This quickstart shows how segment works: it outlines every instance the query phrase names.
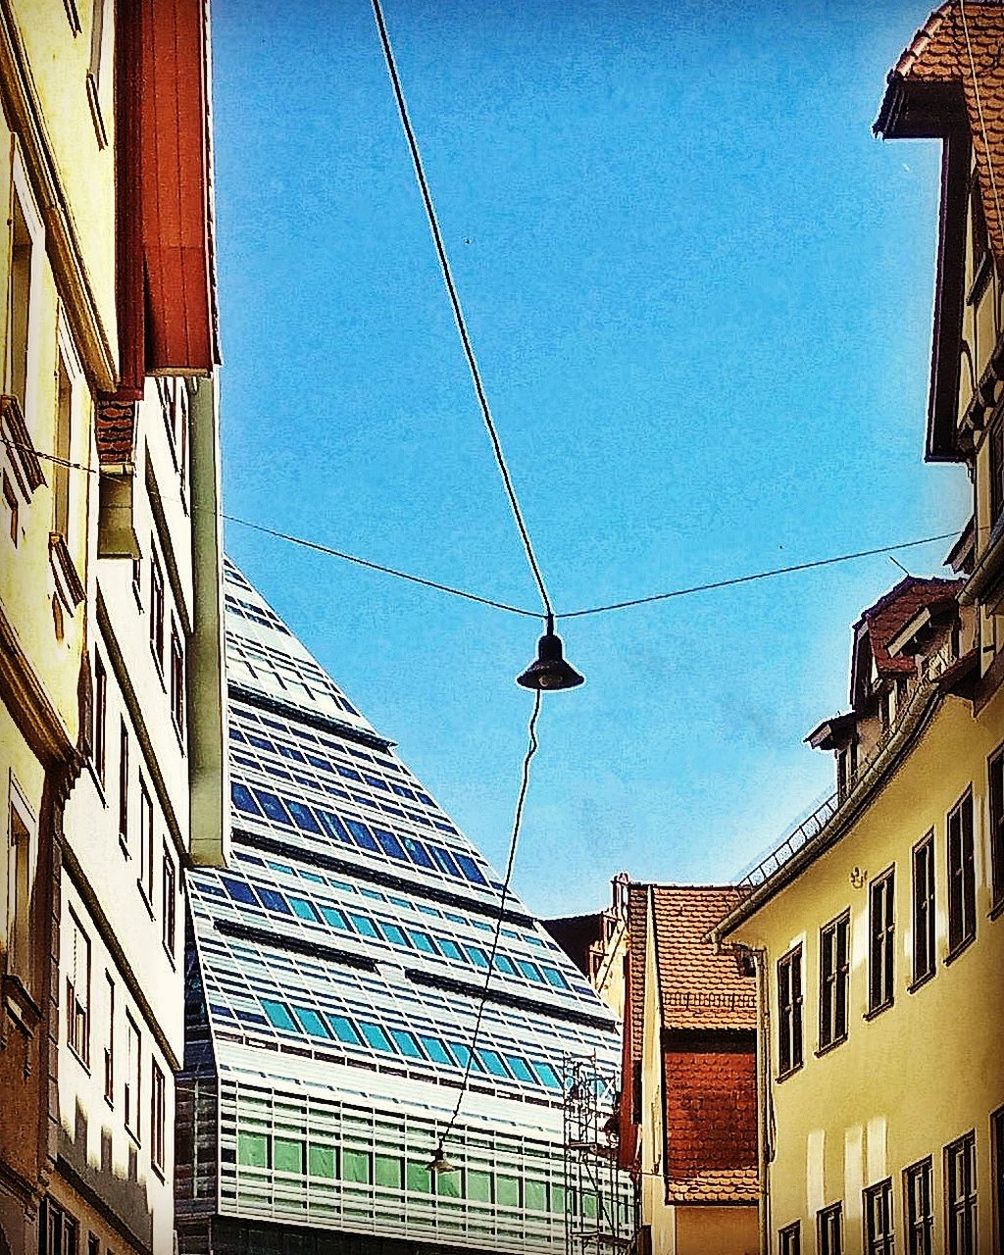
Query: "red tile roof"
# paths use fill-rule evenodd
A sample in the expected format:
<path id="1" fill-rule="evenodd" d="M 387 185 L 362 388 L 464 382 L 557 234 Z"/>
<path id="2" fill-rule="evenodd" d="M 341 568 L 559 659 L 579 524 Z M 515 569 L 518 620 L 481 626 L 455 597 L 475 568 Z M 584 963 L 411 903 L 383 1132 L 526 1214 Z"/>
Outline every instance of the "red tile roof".
<path id="1" fill-rule="evenodd" d="M 857 640 L 866 632 L 878 673 L 882 675 L 911 674 L 916 668 L 911 656 L 891 656 L 888 651 L 888 645 L 908 622 L 921 610 L 926 607 L 950 601 L 956 597 L 965 581 L 936 578 L 925 579 L 909 576 L 902 580 L 872 606 L 865 610 L 853 629 Z"/>
<path id="2" fill-rule="evenodd" d="M 706 935 L 739 902 L 741 895 L 735 886 L 665 886 L 651 886 L 663 1024 L 664 1028 L 751 1029 L 755 1026 L 755 987 L 752 978 L 742 975 L 734 951 L 727 949 L 719 953 Z"/>
<path id="3" fill-rule="evenodd" d="M 965 0 L 964 10 L 959 0 L 951 0 L 934 11 L 901 56 L 889 77 L 890 95 L 900 83 L 961 84 L 972 136 L 990 242 L 998 259 L 1004 259 L 1004 226 L 998 214 L 997 198 L 1004 206 L 1004 7 L 1000 2 L 984 3 L 979 0 Z M 877 126 L 887 130 L 887 104 Z"/>
<path id="4" fill-rule="evenodd" d="M 680 1204 L 697 1203 L 744 1203 L 755 1204 L 759 1198 L 757 1170 L 754 1166 L 736 1169 L 703 1171 L 688 1179 L 670 1181 L 667 1187 L 667 1202 Z"/>

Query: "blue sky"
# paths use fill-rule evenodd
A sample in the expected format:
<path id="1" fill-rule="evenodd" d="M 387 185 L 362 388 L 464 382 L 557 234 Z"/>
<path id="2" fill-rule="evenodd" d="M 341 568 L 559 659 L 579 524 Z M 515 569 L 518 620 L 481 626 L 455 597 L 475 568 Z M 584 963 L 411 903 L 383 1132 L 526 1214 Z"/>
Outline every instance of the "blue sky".
<path id="1" fill-rule="evenodd" d="M 870 133 L 888 69 L 927 13 L 918 3 L 793 0 L 725 5 L 647 0 L 385 1 L 386 17 L 490 399 L 552 595 L 560 611 L 951 530 L 966 518 L 965 477 L 922 461 L 936 231 L 938 150 L 932 143 L 881 144 Z M 532 608 L 536 600 L 470 386 L 391 95 L 368 0 L 215 0 L 214 75 L 226 510 L 239 516 Z M 515 886 L 541 914 L 574 913 L 603 905 L 614 872 L 670 882 L 729 880 L 832 782 L 832 761 L 801 744 L 808 729 L 846 704 L 850 623 L 901 574 L 885 556 L 566 624 L 566 652 L 589 681 L 581 690 L 547 696 Z M 345 565 L 230 525 L 228 551 L 490 858 L 503 862 L 531 698 L 512 682 L 534 652 L 536 625 Z M 936 574 L 948 544 L 898 555 L 913 571 Z"/>

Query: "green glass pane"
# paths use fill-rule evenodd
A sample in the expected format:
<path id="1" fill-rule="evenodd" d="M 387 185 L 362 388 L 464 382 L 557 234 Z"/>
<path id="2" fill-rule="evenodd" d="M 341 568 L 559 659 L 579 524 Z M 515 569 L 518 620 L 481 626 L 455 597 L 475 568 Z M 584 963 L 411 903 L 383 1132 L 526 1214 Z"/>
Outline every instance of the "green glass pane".
<path id="1" fill-rule="evenodd" d="M 371 1164 L 370 1155 L 366 1152 L 345 1149 L 342 1153 L 342 1179 L 353 1182 L 369 1183 L 371 1179 Z"/>
<path id="2" fill-rule="evenodd" d="M 551 1211 L 554 1213 L 564 1213 L 566 1206 L 566 1194 L 565 1187 L 561 1185 L 551 1185 Z"/>
<path id="3" fill-rule="evenodd" d="M 524 1205 L 529 1211 L 547 1211 L 547 1186 L 545 1182 L 528 1178 L 524 1183 Z"/>
<path id="4" fill-rule="evenodd" d="M 335 1151 L 333 1147 L 311 1144 L 309 1148 L 309 1175 L 313 1177 L 334 1178 L 335 1174 Z"/>
<path id="5" fill-rule="evenodd" d="M 592 1218 L 596 1218 L 598 1211 L 598 1197 L 595 1193 L 589 1192 L 584 1192 L 582 1196 L 582 1212 L 585 1217 Z"/>
<path id="6" fill-rule="evenodd" d="M 496 1183 L 496 1201 L 499 1205 L 516 1207 L 520 1205 L 519 1179 L 498 1174 L 495 1179 Z"/>
<path id="7" fill-rule="evenodd" d="M 462 1197 L 462 1170 L 437 1174 L 435 1181 L 437 1195 L 456 1198 Z"/>
<path id="8" fill-rule="evenodd" d="M 402 1161 L 398 1158 L 378 1154 L 375 1159 L 375 1181 L 377 1185 L 401 1189 L 402 1181 Z"/>
<path id="9" fill-rule="evenodd" d="M 264 1168 L 269 1167 L 268 1144 L 269 1139 L 263 1135 L 247 1133 L 239 1133 L 238 1138 L 238 1162 L 243 1165 Z"/>
<path id="10" fill-rule="evenodd" d="M 304 1147 L 302 1142 L 276 1137 L 274 1143 L 274 1169 L 278 1171 L 302 1174 L 304 1169 Z"/>
<path id="11" fill-rule="evenodd" d="M 472 1170 L 467 1171 L 467 1196 L 470 1200 L 488 1203 L 492 1202 L 491 1177 L 489 1173 Z"/>
<path id="12" fill-rule="evenodd" d="M 409 1192 L 431 1193 L 431 1175 L 427 1166 L 421 1162 L 409 1160 L 406 1167 L 406 1187 Z"/>

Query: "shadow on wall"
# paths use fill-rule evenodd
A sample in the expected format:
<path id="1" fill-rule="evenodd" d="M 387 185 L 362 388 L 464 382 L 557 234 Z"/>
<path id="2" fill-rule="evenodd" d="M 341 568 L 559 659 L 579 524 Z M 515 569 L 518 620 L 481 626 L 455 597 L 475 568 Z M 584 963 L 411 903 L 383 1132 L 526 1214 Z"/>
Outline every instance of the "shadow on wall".
<path id="1" fill-rule="evenodd" d="M 112 1130 L 107 1126 L 102 1127 L 100 1141 L 100 1163 L 90 1162 L 87 1151 L 89 1126 L 87 1113 L 78 1101 L 76 1105 L 73 1134 L 64 1127 L 59 1128 L 58 1166 L 72 1186 L 92 1205 L 102 1210 L 110 1209 L 137 1242 L 150 1250 L 153 1239 L 153 1213 L 148 1201 L 146 1185 L 138 1179 L 138 1160 L 135 1146 L 130 1144 L 126 1177 L 113 1167 Z"/>

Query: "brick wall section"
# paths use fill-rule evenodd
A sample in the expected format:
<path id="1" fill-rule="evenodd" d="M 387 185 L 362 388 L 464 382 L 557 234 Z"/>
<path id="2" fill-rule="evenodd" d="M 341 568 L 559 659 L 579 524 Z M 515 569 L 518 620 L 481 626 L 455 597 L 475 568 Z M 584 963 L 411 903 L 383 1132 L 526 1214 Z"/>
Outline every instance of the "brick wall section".
<path id="1" fill-rule="evenodd" d="M 748 1049 L 736 1049 L 737 1043 L 723 1041 L 719 1047 L 710 1042 L 695 1050 L 681 1043 L 664 1051 L 665 1096 L 667 1121 L 667 1176 L 670 1181 L 694 1178 L 706 1172 L 757 1167 L 755 1055 L 751 1039 Z"/>

